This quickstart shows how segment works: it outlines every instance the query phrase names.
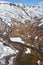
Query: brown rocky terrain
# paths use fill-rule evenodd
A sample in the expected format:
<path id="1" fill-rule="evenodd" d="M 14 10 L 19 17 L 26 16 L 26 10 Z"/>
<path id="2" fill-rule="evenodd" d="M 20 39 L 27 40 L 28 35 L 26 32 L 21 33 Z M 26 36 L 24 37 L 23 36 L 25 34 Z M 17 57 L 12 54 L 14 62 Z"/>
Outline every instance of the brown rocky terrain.
<path id="1" fill-rule="evenodd" d="M 17 22 L 15 22 L 13 23 L 13 26 L 11 26 L 11 31 L 10 32 L 8 32 L 8 35 L 6 31 L 6 34 L 3 34 L 3 32 L 1 31 L 2 33 L 0 33 L 0 35 L 3 39 L 5 42 L 3 42 L 4 45 L 10 46 L 11 48 L 13 48 L 14 51 L 14 48 L 17 49 L 20 52 L 17 54 L 16 59 L 15 58 L 13 59 L 13 65 L 20 65 L 21 64 L 21 65 L 39 65 L 39 64 L 37 63 L 39 59 L 40 60 L 40 65 L 43 64 L 43 25 L 39 26 L 42 23 L 37 21 L 37 22 L 34 23 L 28 22 L 28 23 L 22 24 L 22 23 L 17 23 Z M 18 42 L 13 42 L 10 40 L 10 37 L 21 37 L 22 39 L 25 42 L 25 44 L 23 44 Z M 27 54 L 25 52 L 26 51 L 26 48 L 30 48 L 31 49 L 31 53 L 30 54 L 29 53 Z M 8 57 L 10 57 L 10 56 L 6 57 L 7 58 L 7 62 L 9 59 Z M 5 65 L 7 65 L 6 63 Z M 1 34 L 2 34 L 2 35 Z"/>

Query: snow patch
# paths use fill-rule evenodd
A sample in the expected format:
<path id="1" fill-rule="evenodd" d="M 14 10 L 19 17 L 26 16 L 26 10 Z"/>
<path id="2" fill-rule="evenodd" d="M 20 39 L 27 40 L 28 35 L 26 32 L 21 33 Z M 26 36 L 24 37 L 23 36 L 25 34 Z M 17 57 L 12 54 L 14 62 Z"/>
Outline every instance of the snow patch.
<path id="1" fill-rule="evenodd" d="M 40 65 L 40 61 L 39 59 L 37 63 Z"/>
<path id="2" fill-rule="evenodd" d="M 38 25 L 39 26 L 43 25 L 43 22 Z"/>
<path id="3" fill-rule="evenodd" d="M 29 53 L 30 55 L 31 51 L 28 47 L 27 50 L 25 52 L 27 55 Z"/>
<path id="4" fill-rule="evenodd" d="M 11 57 L 9 61 L 9 64 L 7 65 L 13 65 L 13 61 L 14 57 Z"/>
<path id="5" fill-rule="evenodd" d="M 8 46 L 4 46 L 2 42 L 0 42 L 0 59 L 4 57 L 5 56 L 12 54 L 16 54 L 16 51 L 15 51 L 9 47 Z"/>
<path id="6" fill-rule="evenodd" d="M 36 36 L 35 39 L 36 41 L 38 38 L 38 36 Z"/>
<path id="7" fill-rule="evenodd" d="M 24 43 L 24 41 L 21 41 L 23 40 L 19 37 L 11 37 L 10 40 L 15 42 L 19 42 Z"/>
<path id="8" fill-rule="evenodd" d="M 28 37 L 31 37 L 31 35 L 28 35 Z"/>

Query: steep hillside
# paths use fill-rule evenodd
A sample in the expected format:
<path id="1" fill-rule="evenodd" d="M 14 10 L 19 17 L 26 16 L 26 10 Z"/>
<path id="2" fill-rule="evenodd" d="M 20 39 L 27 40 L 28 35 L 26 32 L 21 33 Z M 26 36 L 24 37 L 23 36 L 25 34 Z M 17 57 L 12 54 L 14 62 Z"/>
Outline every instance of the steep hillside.
<path id="1" fill-rule="evenodd" d="M 0 65 L 1 63 L 4 64 L 6 56 L 8 57 L 7 60 L 8 58 L 9 60 L 9 56 L 7 55 L 12 55 L 12 54 L 16 55 L 17 52 L 18 54 L 18 50 L 15 49 L 22 49 L 20 48 L 24 45 L 21 46 L 21 44 L 16 46 L 15 44 L 15 48 L 11 49 L 13 47 L 14 47 L 12 43 L 10 47 L 7 46 L 9 45 L 5 46 L 2 44 L 4 43 L 7 43 L 8 45 L 9 41 L 8 39 L 10 38 L 10 40 L 14 42 L 18 42 L 24 44 L 30 45 L 30 46 L 34 47 L 35 44 L 35 49 L 36 47 L 39 51 L 40 49 L 42 53 L 43 51 L 43 44 L 38 44 L 41 43 L 43 43 L 43 4 L 41 3 L 35 6 L 30 6 L 19 3 L 20 4 L 7 2 L 0 1 Z M 24 60 L 23 61 L 21 60 L 20 59 L 22 58 L 23 59 L 24 59 L 24 58 L 26 53 L 27 55 L 26 56 L 28 59 L 28 55 L 27 57 L 28 53 L 30 54 L 31 53 L 31 49 L 28 48 L 27 47 L 23 53 L 25 55 L 22 56 L 22 54 L 20 58 L 19 60 L 21 61 L 20 62 L 22 63 L 23 62 L 25 61 Z M 12 61 L 13 63 L 12 58 L 10 58 L 9 63 L 9 65 L 13 65 L 12 63 Z M 34 58 L 33 59 L 37 60 L 38 63 L 40 57 L 39 56 L 38 60 Z M 34 57 L 34 53 L 32 56 L 30 55 L 32 57 Z M 42 58 L 41 56 L 41 59 L 43 62 Z M 25 60 L 27 63 L 28 61 L 26 61 L 26 59 Z M 9 36 L 8 37 L 8 38 L 5 37 Z M 3 37 L 5 39 L 2 39 Z M 32 54 L 34 52 L 33 50 Z M 35 54 L 37 54 L 36 51 Z M 32 63 L 34 62 L 33 60 Z M 36 61 L 35 63 L 37 64 Z M 3 43 L 1 42 L 3 41 Z M 41 47 L 39 46 L 41 45 Z M 35 57 L 37 57 L 36 55 Z M 1 37 L 2 35 L 2 38 Z M 25 54 L 24 53 L 25 51 Z"/>

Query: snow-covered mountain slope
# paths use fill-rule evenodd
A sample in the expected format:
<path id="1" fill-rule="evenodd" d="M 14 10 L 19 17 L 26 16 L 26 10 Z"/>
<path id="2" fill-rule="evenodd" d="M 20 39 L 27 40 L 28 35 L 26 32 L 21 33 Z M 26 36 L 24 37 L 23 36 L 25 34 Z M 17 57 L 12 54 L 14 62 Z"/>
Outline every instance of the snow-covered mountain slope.
<path id="1" fill-rule="evenodd" d="M 16 55 L 16 52 L 9 47 L 5 46 L 4 47 L 2 42 L 0 42 L 0 59 L 4 57 L 5 56 L 9 55 L 10 54 L 14 54 L 15 53 Z M 9 50 L 8 51 L 8 49 L 9 49 Z M 7 51 L 7 52 L 6 53 L 6 51 Z"/>
<path id="2" fill-rule="evenodd" d="M 2 1 L 0 2 L 0 27 L 1 27 L 1 23 L 4 21 L 6 23 L 9 25 L 16 20 L 17 22 L 25 23 L 26 20 L 32 21 L 31 22 L 35 22 L 35 21 L 39 20 L 43 22 L 43 5 L 40 4 L 36 6 L 28 6 L 23 4 L 10 3 L 10 2 L 2 2 Z M 2 43 L 0 42 L 1 45 L 0 45 L 0 58 L 2 58 L 3 56 L 5 56 L 9 54 L 9 52 L 10 52 L 10 54 L 12 54 L 12 52 L 14 53 L 14 51 L 11 52 L 10 51 L 13 50 L 7 47 L 5 48 L 5 46 L 2 45 Z M 43 24 L 40 24 L 39 26 Z M 18 40 L 19 42 L 20 40 Z M 27 51 L 26 53 L 28 53 Z M 17 38 L 16 41 L 17 41 Z M 3 49 L 5 49 L 3 50 Z M 1 53 L 1 52 L 3 52 Z M 13 39 L 14 40 L 14 39 Z M 5 50 L 6 49 L 6 50 Z M 8 50 L 9 49 L 9 50 Z M 8 51 L 7 51 L 8 50 Z"/>
<path id="3" fill-rule="evenodd" d="M 29 20 L 34 22 L 36 16 L 38 20 L 39 19 L 42 20 L 43 18 L 43 5 L 41 6 L 40 7 L 41 4 L 37 6 L 29 6 L 22 4 L 18 4 L 14 3 L 6 2 L 1 1 L 0 4 L 0 19 L 1 17 L 3 21 L 6 21 L 6 23 L 12 23 L 10 22 L 16 20 L 20 22 L 20 20 L 23 24 L 25 22 L 23 21 Z"/>

